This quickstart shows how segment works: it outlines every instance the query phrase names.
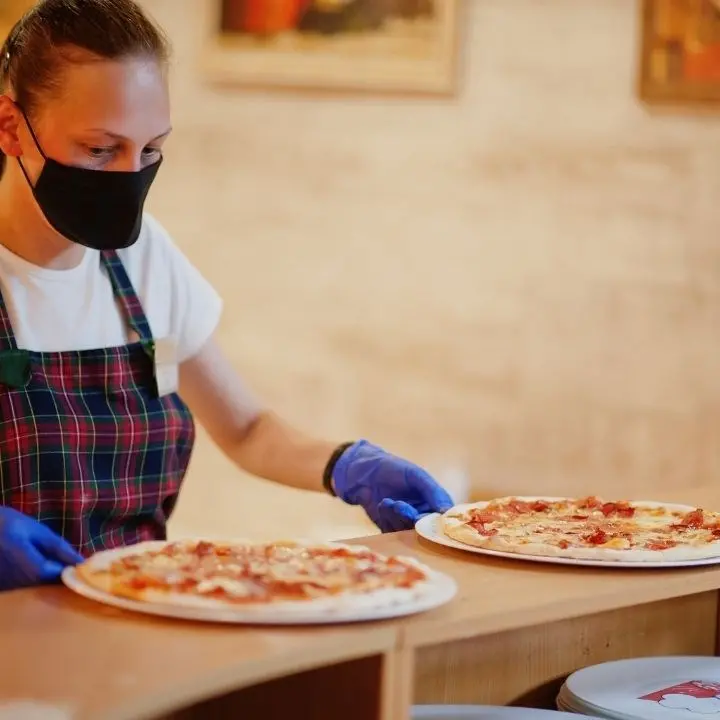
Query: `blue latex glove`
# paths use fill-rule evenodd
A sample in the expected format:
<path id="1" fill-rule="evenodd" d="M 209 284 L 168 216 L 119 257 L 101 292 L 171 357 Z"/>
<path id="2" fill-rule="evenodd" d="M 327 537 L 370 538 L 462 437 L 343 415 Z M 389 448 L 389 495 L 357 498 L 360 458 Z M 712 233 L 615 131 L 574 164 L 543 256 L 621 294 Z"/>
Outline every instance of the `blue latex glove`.
<path id="1" fill-rule="evenodd" d="M 11 508 L 2 506 L 0 510 L 0 591 L 8 590 L 35 585 L 56 582 L 65 566 L 78 564 L 84 559 L 61 537 L 37 521 Z"/>
<path id="2" fill-rule="evenodd" d="M 362 439 L 348 448 L 336 462 L 333 473 L 333 486 L 337 496 L 349 504 L 362 506 L 371 520 L 385 533 L 412 528 L 421 515 L 433 512 L 444 512 L 453 506 L 452 498 L 424 469 L 393 455 Z"/>

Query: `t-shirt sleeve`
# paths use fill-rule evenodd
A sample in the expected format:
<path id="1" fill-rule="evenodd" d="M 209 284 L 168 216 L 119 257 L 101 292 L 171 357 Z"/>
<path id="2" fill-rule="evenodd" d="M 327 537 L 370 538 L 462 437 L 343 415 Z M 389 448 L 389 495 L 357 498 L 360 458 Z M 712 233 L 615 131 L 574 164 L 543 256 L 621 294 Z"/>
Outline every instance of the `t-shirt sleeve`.
<path id="1" fill-rule="evenodd" d="M 150 268 L 154 294 L 164 291 L 168 323 L 177 345 L 178 361 L 182 363 L 197 354 L 213 335 L 219 323 L 223 306 L 222 299 L 209 282 L 179 249 L 163 226 L 153 217 L 147 214 L 144 218 L 148 232 L 148 248 L 151 259 Z"/>

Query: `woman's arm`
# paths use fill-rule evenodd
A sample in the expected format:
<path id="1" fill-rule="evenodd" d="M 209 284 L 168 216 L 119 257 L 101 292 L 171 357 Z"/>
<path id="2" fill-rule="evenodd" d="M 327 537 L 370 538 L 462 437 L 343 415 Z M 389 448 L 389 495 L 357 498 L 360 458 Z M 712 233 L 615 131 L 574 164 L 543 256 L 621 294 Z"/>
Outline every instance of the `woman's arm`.
<path id="1" fill-rule="evenodd" d="M 180 367 L 180 392 L 195 415 L 224 453 L 241 468 L 259 477 L 301 489 L 320 491 L 325 468 L 339 444 L 311 438 L 294 429 L 263 406 L 242 382 L 216 344 L 212 339 L 199 353 Z M 360 440 L 342 449 L 335 459 L 332 475 L 332 491 L 346 503 L 362 506 L 370 518 L 384 532 L 412 528 L 422 513 L 443 512 L 453 506 L 452 498 L 423 469 L 364 440 Z"/>
<path id="2" fill-rule="evenodd" d="M 217 445 L 237 466 L 258 477 L 301 489 L 321 491 L 323 473 L 327 463 L 339 443 L 315 439 L 296 430 L 260 403 L 242 381 L 214 340 L 210 340 L 200 352 L 180 366 L 180 394 Z"/>

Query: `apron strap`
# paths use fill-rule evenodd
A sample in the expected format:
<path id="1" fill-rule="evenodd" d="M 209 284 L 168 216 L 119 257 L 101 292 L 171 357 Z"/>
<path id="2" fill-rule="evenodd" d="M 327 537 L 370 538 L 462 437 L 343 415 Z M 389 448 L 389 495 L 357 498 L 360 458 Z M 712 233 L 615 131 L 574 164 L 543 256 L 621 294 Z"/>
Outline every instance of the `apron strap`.
<path id="1" fill-rule="evenodd" d="M 150 326 L 142 307 L 140 300 L 135 291 L 124 266 L 116 251 L 101 251 L 101 261 L 106 269 L 112 284 L 115 295 L 120 301 L 125 312 L 126 318 L 130 326 L 137 334 L 141 341 L 150 342 L 153 338 Z M 0 333 L 2 330 L 2 315 L 0 311 Z"/>

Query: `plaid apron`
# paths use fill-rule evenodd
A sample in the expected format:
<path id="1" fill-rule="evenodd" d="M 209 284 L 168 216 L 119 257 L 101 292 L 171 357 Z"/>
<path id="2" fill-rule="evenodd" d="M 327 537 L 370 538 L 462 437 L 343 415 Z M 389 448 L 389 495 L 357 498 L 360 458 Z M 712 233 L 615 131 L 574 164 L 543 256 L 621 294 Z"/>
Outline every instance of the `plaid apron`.
<path id="1" fill-rule="evenodd" d="M 174 508 L 192 451 L 196 430 L 189 410 L 176 393 L 159 398 L 154 369 L 154 345 L 150 326 L 122 263 L 115 252 L 102 252 L 100 258 L 128 324 L 140 340 L 127 345 L 93 350 L 44 353 L 18 349 L 2 294 L 0 298 L 0 503 L 35 518 L 65 538 L 85 556 L 100 550 L 166 537 L 166 522 Z"/>

